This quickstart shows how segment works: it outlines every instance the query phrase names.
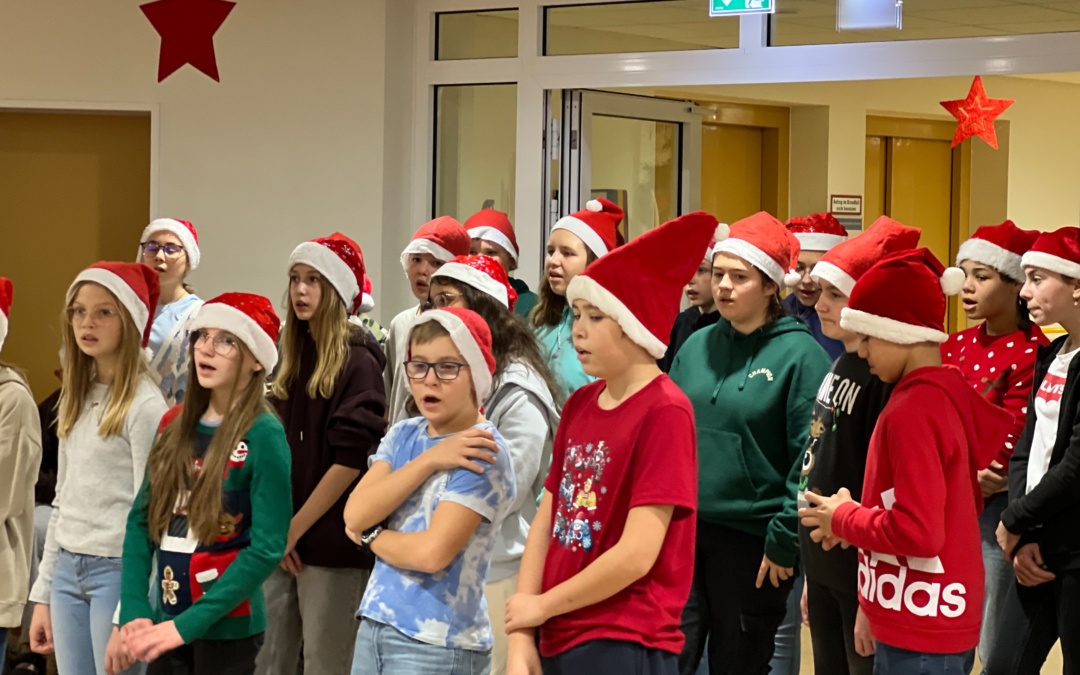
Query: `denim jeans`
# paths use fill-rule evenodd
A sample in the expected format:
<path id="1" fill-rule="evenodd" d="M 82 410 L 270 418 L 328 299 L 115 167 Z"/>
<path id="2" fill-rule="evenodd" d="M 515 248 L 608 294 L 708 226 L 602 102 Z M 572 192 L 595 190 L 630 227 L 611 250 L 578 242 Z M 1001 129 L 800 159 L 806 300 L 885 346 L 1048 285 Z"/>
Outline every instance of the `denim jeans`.
<path id="1" fill-rule="evenodd" d="M 776 633 L 774 654 L 770 663 L 770 675 L 799 675 L 801 660 L 801 646 L 802 614 L 800 604 L 805 578 L 805 574 L 800 574 L 796 579 L 788 598 L 786 614 Z"/>
<path id="2" fill-rule="evenodd" d="M 1055 643 L 1060 641 L 1063 661 L 1063 672 L 1070 675 L 1080 672 L 1080 570 L 1058 571 L 1056 580 L 1033 587 L 1025 587 L 1014 581 L 1009 587 L 1002 612 L 1001 627 L 996 637 L 993 660 L 983 665 L 986 675 L 1038 675 Z"/>
<path id="3" fill-rule="evenodd" d="M 50 610 L 58 671 L 64 675 L 105 675 L 105 658 L 107 645 L 113 629 L 113 616 L 120 597 L 121 575 L 121 559 L 76 554 L 60 549 L 51 586 Z M 138 675 L 144 672 L 144 665 L 136 664 L 126 671 L 124 675 Z"/>
<path id="4" fill-rule="evenodd" d="M 1015 583 L 1015 574 L 1012 564 L 1005 560 L 1001 549 L 996 540 L 996 530 L 1008 501 L 1006 493 L 1002 493 L 992 497 L 987 501 L 983 512 L 979 517 L 983 562 L 985 570 L 985 586 L 983 612 L 983 620 L 978 648 L 979 659 L 985 664 L 994 660 L 995 639 L 1001 629 L 1006 598 L 1010 584 Z"/>
<path id="5" fill-rule="evenodd" d="M 932 654 L 910 651 L 878 642 L 876 648 L 873 675 L 969 675 L 974 665 L 975 650 L 954 654 Z"/>
<path id="6" fill-rule="evenodd" d="M 352 668 L 352 675 L 488 675 L 490 669 L 491 651 L 480 652 L 432 645 L 412 639 L 391 626 L 364 618 L 361 622 L 357 635 Z"/>
<path id="7" fill-rule="evenodd" d="M 7 650 L 8 628 L 0 628 L 0 675 L 3 675 L 5 669 Z"/>

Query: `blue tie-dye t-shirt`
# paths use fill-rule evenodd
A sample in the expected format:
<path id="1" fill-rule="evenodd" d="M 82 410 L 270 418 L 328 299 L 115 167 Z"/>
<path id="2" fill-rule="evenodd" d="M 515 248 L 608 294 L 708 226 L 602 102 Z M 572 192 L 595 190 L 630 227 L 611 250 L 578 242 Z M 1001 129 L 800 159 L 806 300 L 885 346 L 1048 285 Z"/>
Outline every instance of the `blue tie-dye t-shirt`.
<path id="1" fill-rule="evenodd" d="M 455 502 L 483 516 L 481 522 L 465 547 L 446 568 L 433 575 L 399 568 L 377 560 L 357 615 L 389 625 L 417 641 L 439 646 L 485 652 L 492 648 L 493 640 L 484 590 L 494 546 L 502 522 L 515 497 L 516 487 L 505 441 L 490 422 L 486 421 L 474 427 L 492 432 L 499 448 L 495 463 L 479 474 L 463 469 L 436 472 L 389 517 L 388 529 L 405 533 L 427 531 L 437 506 L 443 501 Z M 368 465 L 381 461 L 397 470 L 446 438 L 429 436 L 427 419 L 419 417 L 398 422 L 384 438 Z"/>

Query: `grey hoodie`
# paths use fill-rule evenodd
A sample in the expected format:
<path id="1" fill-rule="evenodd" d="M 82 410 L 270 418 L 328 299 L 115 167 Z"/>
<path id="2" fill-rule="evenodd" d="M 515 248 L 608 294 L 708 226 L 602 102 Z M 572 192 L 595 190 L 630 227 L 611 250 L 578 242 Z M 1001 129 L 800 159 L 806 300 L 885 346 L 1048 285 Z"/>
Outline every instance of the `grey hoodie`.
<path id="1" fill-rule="evenodd" d="M 28 385 L 13 369 L 0 366 L 0 629 L 20 626 L 29 589 L 30 563 L 34 532 L 34 489 L 41 458 L 41 437 L 38 411 Z"/>

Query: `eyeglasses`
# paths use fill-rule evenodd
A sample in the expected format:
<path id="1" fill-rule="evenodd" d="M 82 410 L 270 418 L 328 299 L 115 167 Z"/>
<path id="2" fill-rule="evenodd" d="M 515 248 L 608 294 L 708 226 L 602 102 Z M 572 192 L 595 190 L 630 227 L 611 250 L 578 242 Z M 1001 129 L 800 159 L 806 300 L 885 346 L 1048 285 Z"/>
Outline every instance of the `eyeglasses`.
<path id="1" fill-rule="evenodd" d="M 173 243 L 159 244 L 153 241 L 149 241 L 141 244 L 144 257 L 151 257 L 156 256 L 159 251 L 164 252 L 165 256 L 169 258 L 177 257 L 180 253 L 184 252 L 183 246 L 178 244 Z"/>
<path id="2" fill-rule="evenodd" d="M 238 342 L 236 338 L 231 335 L 224 333 L 219 333 L 211 339 L 209 335 L 206 331 L 198 331 L 191 336 L 192 343 L 196 349 L 202 348 L 208 340 L 211 341 L 214 350 L 217 355 L 225 357 L 232 355 L 238 346 Z"/>
<path id="3" fill-rule="evenodd" d="M 70 325 L 81 325 L 87 323 L 88 319 L 92 321 L 94 325 L 107 323 L 119 317 L 119 313 L 116 309 L 108 308 L 101 308 L 91 311 L 81 307 L 69 307 L 66 311 L 67 320 Z"/>
<path id="4" fill-rule="evenodd" d="M 431 363 L 413 360 L 404 362 L 407 378 L 415 380 L 425 380 L 430 370 L 434 369 L 437 379 L 441 381 L 452 381 L 458 378 L 462 368 L 467 368 L 468 364 L 455 362 L 447 362 Z"/>
<path id="5" fill-rule="evenodd" d="M 435 308 L 444 308 L 453 306 L 457 298 L 463 297 L 463 293 L 447 292 L 438 293 L 430 298 L 430 305 Z"/>

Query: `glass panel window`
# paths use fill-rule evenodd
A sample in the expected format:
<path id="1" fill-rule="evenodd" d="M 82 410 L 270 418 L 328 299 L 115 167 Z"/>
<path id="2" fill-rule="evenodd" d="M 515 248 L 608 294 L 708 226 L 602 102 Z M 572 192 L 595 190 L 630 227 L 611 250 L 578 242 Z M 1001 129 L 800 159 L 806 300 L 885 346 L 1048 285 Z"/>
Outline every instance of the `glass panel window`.
<path id="1" fill-rule="evenodd" d="M 545 55 L 568 55 L 701 50 L 739 47 L 739 17 L 709 17 L 709 3 L 705 0 L 649 0 L 640 2 L 597 4 L 546 8 L 545 13 Z"/>
<path id="2" fill-rule="evenodd" d="M 492 10 L 476 12 L 461 12 L 441 13 L 437 15 L 436 46 L 436 60 L 456 60 L 498 58 L 513 58 L 517 56 L 518 38 L 518 10 Z"/>
<path id="3" fill-rule="evenodd" d="M 462 222 L 482 208 L 491 207 L 507 213 L 513 222 L 516 163 L 516 141 L 517 87 L 513 84 L 439 86 L 436 91 L 434 216 L 450 215 Z"/>

